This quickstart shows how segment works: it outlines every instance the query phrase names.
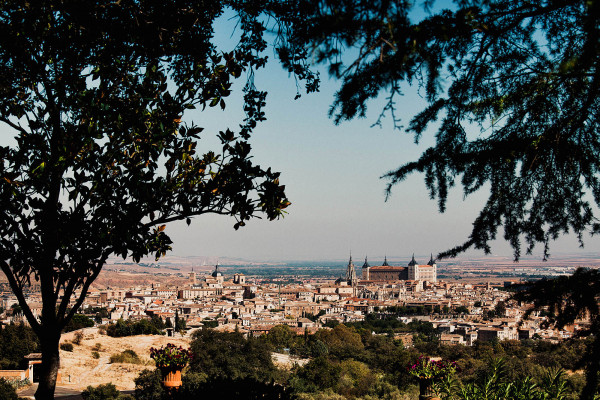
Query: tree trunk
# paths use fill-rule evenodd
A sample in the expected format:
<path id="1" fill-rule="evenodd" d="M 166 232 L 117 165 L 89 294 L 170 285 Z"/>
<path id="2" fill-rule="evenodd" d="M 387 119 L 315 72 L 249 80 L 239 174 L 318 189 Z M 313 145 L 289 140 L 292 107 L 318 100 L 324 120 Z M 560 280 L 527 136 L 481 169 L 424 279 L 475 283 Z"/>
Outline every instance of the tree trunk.
<path id="1" fill-rule="evenodd" d="M 587 359 L 588 357 L 586 368 L 586 383 L 582 391 L 581 396 L 581 400 L 592 400 L 594 399 L 598 389 L 600 368 L 600 339 L 599 330 L 596 325 L 595 329 L 593 331 L 594 336 L 593 341 L 588 350 Z"/>
<path id="2" fill-rule="evenodd" d="M 40 340 L 42 355 L 42 362 L 40 372 L 40 379 L 38 388 L 35 394 L 35 400 L 49 400 L 54 399 L 54 395 L 59 367 L 60 366 L 59 351 L 60 332 L 49 332 L 41 337 Z"/>

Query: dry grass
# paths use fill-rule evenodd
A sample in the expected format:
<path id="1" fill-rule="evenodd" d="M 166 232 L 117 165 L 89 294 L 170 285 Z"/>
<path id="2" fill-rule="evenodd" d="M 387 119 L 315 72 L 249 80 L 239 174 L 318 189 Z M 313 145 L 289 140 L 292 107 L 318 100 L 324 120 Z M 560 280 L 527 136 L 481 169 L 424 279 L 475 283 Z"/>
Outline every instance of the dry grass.
<path id="1" fill-rule="evenodd" d="M 135 386 L 133 380 L 143 369 L 154 369 L 154 364 L 149 355 L 149 347 L 159 347 L 171 343 L 185 347 L 189 346 L 190 339 L 186 337 L 169 338 L 165 336 L 144 335 L 119 338 L 114 338 L 99 334 L 97 328 L 86 328 L 80 345 L 74 347 L 73 352 L 60 351 L 61 365 L 60 371 L 62 378 L 62 386 L 68 387 L 79 390 L 83 390 L 90 385 L 95 386 L 112 382 L 119 390 L 132 390 Z M 137 353 L 140 364 L 122 363 L 118 362 L 110 363 L 110 355 L 121 354 L 127 349 Z M 75 332 L 70 332 L 62 336 L 61 342 L 72 341 Z M 99 359 L 93 359 L 92 351 L 98 351 Z"/>

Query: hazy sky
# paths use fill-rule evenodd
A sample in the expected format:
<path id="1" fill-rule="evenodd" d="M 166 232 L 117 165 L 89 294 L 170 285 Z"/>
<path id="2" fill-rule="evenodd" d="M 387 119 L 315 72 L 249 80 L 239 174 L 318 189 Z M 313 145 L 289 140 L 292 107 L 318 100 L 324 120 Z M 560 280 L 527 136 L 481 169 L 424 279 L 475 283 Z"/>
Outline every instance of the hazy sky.
<path id="1" fill-rule="evenodd" d="M 286 218 L 274 222 L 255 220 L 237 232 L 232 229 L 233 221 L 219 216 L 199 216 L 189 228 L 182 223 L 168 227 L 174 241 L 174 253 L 180 255 L 206 255 L 239 257 L 253 259 L 344 259 L 351 251 L 355 260 L 362 261 L 366 254 L 375 264 L 385 256 L 408 259 L 414 253 L 421 258 L 416 261 L 427 261 L 429 254 L 443 251 L 466 240 L 474 220 L 486 199 L 485 194 L 475 194 L 464 201 L 460 187 L 451 191 L 445 214 L 437 213 L 437 203 L 429 199 L 422 176 L 415 175 L 395 187 L 391 198 L 385 203 L 386 182 L 379 177 L 404 163 L 415 160 L 425 148 L 433 143 L 433 131 L 423 137 L 419 145 L 415 144 L 412 135 L 393 129 L 389 120 L 382 127 L 371 128 L 381 109 L 382 101 L 369 103 L 369 116 L 335 126 L 327 113 L 338 85 L 322 72 L 321 93 L 305 95 L 295 101 L 296 83 L 273 61 L 267 68 L 256 74 L 256 85 L 267 90 L 267 120 L 256 129 L 252 141 L 256 161 L 282 172 L 281 180 L 292 203 Z M 221 112 L 188 115 L 202 126 L 224 129 L 224 124 L 234 128 L 241 117 L 238 99 Z M 407 88 L 405 97 L 400 100 L 398 107 L 405 122 L 425 104 L 417 88 Z M 579 251 L 576 240 L 572 237 L 561 239 L 550 251 Z M 512 256 L 512 250 L 501 240 L 493 246 L 494 254 Z M 598 240 L 587 239 L 586 251 L 597 248 Z M 222 21 L 223 32 L 230 32 L 232 28 Z"/>
<path id="2" fill-rule="evenodd" d="M 424 135 L 420 145 L 415 145 L 412 136 L 393 129 L 389 121 L 381 128 L 370 128 L 381 108 L 381 102 L 371 102 L 367 119 L 359 119 L 336 126 L 326 115 L 338 84 L 322 74 L 321 92 L 303 96 L 295 101 L 296 88 L 293 79 L 274 62 L 265 69 L 257 72 L 255 81 L 258 88 L 268 90 L 266 113 L 268 120 L 257 127 L 251 140 L 255 162 L 281 172 L 281 180 L 292 203 L 285 218 L 274 222 L 254 220 L 238 231 L 233 230 L 234 220 L 221 216 L 202 216 L 195 218 L 189 227 L 184 223 L 171 223 L 166 230 L 174 241 L 173 254 L 230 257 L 258 260 L 291 260 L 346 259 L 350 251 L 357 262 L 361 262 L 367 254 L 373 263 L 379 263 L 384 256 L 407 259 L 414 253 L 419 257 L 417 261 L 426 262 L 430 253 L 436 253 L 463 242 L 470 232 L 471 224 L 485 200 L 485 195 L 477 194 L 464 201 L 460 187 L 451 191 L 445 215 L 437 213 L 437 203 L 429 199 L 421 176 L 415 175 L 395 187 L 391 198 L 385 203 L 385 180 L 378 179 L 381 175 L 417 157 L 432 141 L 433 132 Z M 206 129 L 199 149 L 219 149 L 218 143 L 209 137 L 211 132 L 237 127 L 243 117 L 241 109 L 241 94 L 239 89 L 228 99 L 226 111 L 192 112 L 184 116 L 184 120 L 193 120 Z M 405 122 L 424 104 L 416 89 L 408 90 L 398 105 Z M 568 237 L 551 246 L 551 253 L 578 251 L 576 239 Z M 492 249 L 495 254 L 511 256 L 511 250 L 504 242 L 497 242 Z M 0 143 L 6 144 L 13 133 L 5 126 L 0 126 Z M 587 239 L 586 252 L 597 248 L 598 240 Z M 224 22 L 225 31 L 232 29 Z"/>
<path id="3" fill-rule="evenodd" d="M 361 261 L 367 254 L 375 264 L 385 256 L 408 259 L 414 253 L 425 262 L 429 254 L 439 252 L 461 243 L 468 237 L 472 222 L 486 199 L 485 194 L 477 194 L 464 201 L 460 187 L 451 192 L 446 213 L 438 214 L 436 201 L 430 201 L 421 176 L 415 175 L 395 187 L 391 198 L 385 203 L 386 181 L 379 178 L 383 174 L 417 158 L 424 149 L 433 143 L 433 131 L 423 137 L 419 145 L 415 144 L 412 136 L 394 129 L 389 121 L 381 127 L 370 128 L 380 112 L 383 100 L 369 103 L 369 115 L 364 119 L 358 119 L 335 126 L 327 113 L 338 85 L 322 72 L 321 93 L 305 95 L 294 101 L 296 90 L 294 80 L 275 62 L 271 62 L 266 69 L 258 72 L 255 79 L 257 87 L 268 90 L 266 113 L 268 120 L 257 128 L 252 139 L 255 161 L 282 172 L 281 180 L 292 203 L 285 218 L 274 222 L 255 220 L 237 232 L 232 229 L 233 221 L 219 216 L 198 217 L 189 228 L 182 223 L 168 227 L 174 241 L 174 253 L 180 255 L 205 255 L 239 257 L 253 259 L 344 259 L 351 251 L 355 260 Z M 186 116 L 208 128 L 220 129 L 237 126 L 242 116 L 238 92 L 229 102 L 225 112 L 195 113 Z M 405 122 L 425 104 L 417 88 L 408 88 L 397 106 Z M 551 251 L 579 251 L 575 238 L 565 238 L 554 246 Z M 511 256 L 512 250 L 500 240 L 493 247 L 494 254 Z M 228 35 L 232 28 L 231 22 L 222 20 L 219 26 Z M 593 249 L 599 241 L 588 240 L 587 250 Z M 225 44 L 228 36 L 221 34 L 217 37 Z"/>

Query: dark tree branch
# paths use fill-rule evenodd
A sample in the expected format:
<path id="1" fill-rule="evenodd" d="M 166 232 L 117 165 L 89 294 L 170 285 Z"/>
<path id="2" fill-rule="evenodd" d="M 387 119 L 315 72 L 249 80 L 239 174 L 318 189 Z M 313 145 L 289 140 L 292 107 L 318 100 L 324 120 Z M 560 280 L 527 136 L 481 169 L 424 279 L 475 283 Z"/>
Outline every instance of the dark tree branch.
<path id="1" fill-rule="evenodd" d="M 35 332 L 39 336 L 42 332 L 41 327 L 39 323 L 33 314 L 23 295 L 23 285 L 18 283 L 14 276 L 10 265 L 3 260 L 0 260 L 0 267 L 7 278 L 8 282 L 20 305 L 30 325 Z"/>

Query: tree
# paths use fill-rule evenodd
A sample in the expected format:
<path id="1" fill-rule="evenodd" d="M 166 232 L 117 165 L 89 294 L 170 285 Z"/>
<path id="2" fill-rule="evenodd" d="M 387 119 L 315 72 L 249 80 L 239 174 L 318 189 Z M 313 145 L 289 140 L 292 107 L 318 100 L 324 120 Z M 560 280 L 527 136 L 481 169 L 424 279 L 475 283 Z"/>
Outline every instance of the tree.
<path id="1" fill-rule="evenodd" d="M 192 372 L 205 373 L 210 379 L 223 378 L 232 380 L 249 379 L 262 382 L 272 381 L 279 373 L 273 363 L 269 347 L 264 341 L 251 337 L 245 338 L 243 334 L 239 332 L 222 333 L 209 329 L 202 329 L 194 333 L 190 348 L 194 355 L 188 368 Z"/>
<path id="2" fill-rule="evenodd" d="M 296 29 L 291 42 L 304 44 L 313 60 L 328 64 L 331 75 L 342 81 L 330 111 L 336 123 L 365 115 L 370 100 L 387 95 L 387 100 L 376 123 L 380 125 L 385 116 L 390 116 L 395 127 L 400 128 L 396 101 L 407 85 L 418 84 L 428 105 L 409 120 L 406 129 L 418 141 L 424 133 L 435 132 L 435 145 L 425 150 L 416 161 L 409 162 L 383 176 L 389 180 L 388 196 L 394 186 L 416 171 L 424 174 L 430 197 L 438 201 L 440 213 L 445 211 L 448 191 L 460 181 L 466 197 L 477 191 L 489 191 L 488 200 L 474 222 L 470 237 L 455 248 L 442 252 L 438 257 L 454 256 L 470 248 L 481 249 L 488 253 L 500 227 L 504 226 L 504 237 L 513 248 L 515 259 L 520 259 L 523 241 L 529 254 L 537 243 L 543 245 L 545 258 L 549 253 L 550 242 L 566 232 L 575 232 L 582 246 L 585 232 L 600 233 L 595 206 L 600 205 L 600 167 L 598 131 L 600 112 L 599 2 L 571 0 L 549 1 L 456 0 L 443 6 L 432 0 L 423 1 L 426 16 L 418 9 L 420 2 L 356 0 L 308 0 L 303 3 L 304 24 Z M 298 65 L 302 57 L 298 50 L 284 48 L 279 54 L 289 65 Z"/>
<path id="3" fill-rule="evenodd" d="M 18 400 L 19 397 L 14 387 L 3 379 L 0 379 L 0 397 L 7 400 Z"/>
<path id="4" fill-rule="evenodd" d="M 297 334 L 287 325 L 277 325 L 271 328 L 265 338 L 265 340 L 275 352 L 282 352 L 286 348 L 290 349 L 296 345 Z"/>
<path id="5" fill-rule="evenodd" d="M 106 328 L 106 335 L 113 337 L 123 337 L 137 335 L 160 335 L 164 334 L 161 327 L 160 320 L 150 319 L 142 319 L 138 321 L 124 320 L 121 318 L 114 324 L 110 323 Z"/>
<path id="6" fill-rule="evenodd" d="M 341 361 L 340 366 L 341 370 L 337 385 L 336 392 L 347 398 L 359 397 L 366 395 L 371 387 L 377 380 L 376 376 L 366 364 L 352 359 Z"/>
<path id="7" fill-rule="evenodd" d="M 27 367 L 27 361 L 24 357 L 31 353 L 39 351 L 39 340 L 31 328 L 22 323 L 18 324 L 11 324 L 0 327 L 0 369 L 18 369 Z"/>
<path id="8" fill-rule="evenodd" d="M 524 241 L 526 253 L 531 253 L 536 245 L 543 245 L 544 260 L 549 255 L 550 241 L 572 231 L 583 247 L 584 233 L 600 234 L 597 211 L 600 200 L 600 143 L 598 139 L 600 95 L 600 3 L 593 1 L 561 0 L 543 1 L 455 0 L 445 9 L 437 8 L 434 0 L 423 1 L 425 16 L 416 9 L 417 2 L 354 0 L 308 0 L 303 4 L 304 24 L 296 28 L 290 43 L 302 44 L 315 61 L 328 64 L 330 74 L 342 81 L 329 113 L 337 123 L 365 115 L 369 101 L 386 94 L 387 100 L 375 125 L 381 125 L 385 116 L 390 116 L 396 128 L 401 129 L 396 102 L 406 85 L 417 84 L 425 96 L 426 106 L 409 120 L 406 131 L 413 134 L 416 142 L 429 131 L 435 133 L 435 145 L 425 150 L 418 159 L 384 175 L 389 181 L 386 193 L 412 173 L 423 172 L 430 197 L 438 200 L 439 212 L 444 212 L 449 189 L 459 183 L 466 197 L 478 191 L 489 191 L 488 200 L 475 220 L 469 238 L 454 248 L 441 252 L 437 258 L 457 255 L 470 248 L 481 249 L 488 254 L 501 226 L 517 261 L 521 256 Z M 582 286 L 559 286 L 567 282 L 550 283 L 554 297 L 529 297 L 541 304 L 550 301 L 571 303 L 579 295 L 595 291 L 599 281 L 596 275 L 585 281 L 573 276 Z M 301 66 L 302 54 L 296 49 L 284 49 L 279 52 L 285 63 Z M 597 382 L 597 367 L 589 364 L 588 374 Z M 590 398 L 592 389 L 589 380 L 584 398 Z M 597 318 L 598 310 L 587 307 L 593 318 Z M 600 334 L 600 327 L 593 325 L 595 338 Z M 593 355 L 600 360 L 600 344 Z"/>
<path id="9" fill-rule="evenodd" d="M 494 309 L 495 315 L 496 315 L 500 317 L 505 317 L 506 315 L 506 306 L 504 302 L 505 301 L 499 301 Z"/>
<path id="10" fill-rule="evenodd" d="M 176 1 L 167 3 L 131 0 L 82 2 L 63 0 L 35 2 L 4 1 L 0 17 L 0 121 L 15 133 L 15 145 L 0 147 L 0 265 L 31 327 L 41 340 L 42 362 L 37 399 L 53 398 L 59 362 L 58 342 L 62 331 L 80 307 L 90 286 L 111 254 L 139 259 L 149 254 L 159 257 L 169 250 L 171 242 L 165 228 L 167 223 L 209 213 L 234 216 L 236 229 L 261 213 L 271 220 L 280 217 L 288 204 L 278 173 L 251 163 L 249 137 L 256 124 L 265 118 L 263 110 L 266 93 L 257 90 L 250 79 L 244 89 L 245 116 L 238 133 L 226 128 L 217 134 L 223 146 L 219 152 L 199 153 L 196 147 L 202 127 L 181 121 L 187 109 L 225 106 L 234 80 L 265 65 L 264 21 L 259 12 L 282 6 L 278 2 L 224 1 Z M 222 52 L 211 43 L 213 23 L 229 5 L 239 17 L 240 41 L 232 52 Z M 43 305 L 40 319 L 35 318 L 22 293 L 34 281 L 40 287 Z"/>
<path id="11" fill-rule="evenodd" d="M 456 308 L 455 306 L 454 312 L 458 314 L 467 314 L 469 313 L 469 309 L 465 306 L 457 306 Z"/>
<path id="12" fill-rule="evenodd" d="M 343 324 L 339 324 L 330 330 L 323 329 L 316 332 L 314 336 L 316 340 L 322 341 L 328 348 L 329 354 L 338 359 L 354 358 L 358 358 L 364 349 L 364 346 L 359 335 L 354 328 L 350 328 Z"/>
<path id="13" fill-rule="evenodd" d="M 74 314 L 72 318 L 69 322 L 65 327 L 63 331 L 65 332 L 69 332 L 80 329 L 94 326 L 94 321 L 86 315 L 82 314 Z"/>
<path id="14" fill-rule="evenodd" d="M 291 381 L 291 385 L 299 392 L 315 392 L 322 391 L 328 388 L 332 388 L 338 383 L 341 372 L 341 368 L 338 364 L 331 361 L 328 358 L 321 356 L 311 360 L 305 365 L 297 369 L 295 376 Z"/>
<path id="15" fill-rule="evenodd" d="M 548 280 L 544 279 L 533 283 L 527 284 L 514 297 L 518 300 L 533 303 L 535 307 L 527 311 L 529 316 L 533 311 L 548 308 L 547 326 L 553 326 L 560 329 L 569 324 L 573 323 L 576 319 L 588 316 L 591 322 L 589 328 L 578 333 L 582 336 L 593 334 L 583 359 L 586 369 L 586 384 L 581 395 L 581 399 L 593 399 L 598 390 L 600 379 L 600 307 L 597 300 L 600 295 L 600 271 L 580 268 L 572 275 Z"/>
<path id="16" fill-rule="evenodd" d="M 186 321 L 185 318 L 179 318 L 178 308 L 175 311 L 175 324 L 174 329 L 175 327 L 175 332 L 179 332 L 183 335 L 184 334 L 187 327 Z"/>

